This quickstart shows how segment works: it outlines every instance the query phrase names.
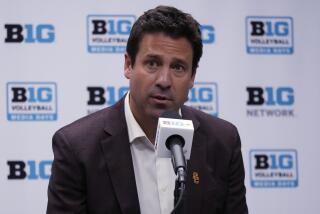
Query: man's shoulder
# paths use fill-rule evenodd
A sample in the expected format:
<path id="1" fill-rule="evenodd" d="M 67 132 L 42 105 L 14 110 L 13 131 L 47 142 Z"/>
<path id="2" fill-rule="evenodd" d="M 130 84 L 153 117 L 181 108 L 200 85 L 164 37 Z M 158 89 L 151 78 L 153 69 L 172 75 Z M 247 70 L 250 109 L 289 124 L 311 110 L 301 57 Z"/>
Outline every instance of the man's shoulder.
<path id="1" fill-rule="evenodd" d="M 211 152 L 215 151 L 219 151 L 220 154 L 224 154 L 227 158 L 229 153 L 230 155 L 235 148 L 239 148 L 240 144 L 240 139 L 238 131 L 235 125 L 223 119 L 216 117 L 195 109 L 189 107 L 189 113 L 191 113 L 195 119 L 199 124 L 196 132 L 204 137 L 203 139 L 207 145 L 207 149 Z M 203 141 L 199 143 L 204 143 Z"/>
<path id="2" fill-rule="evenodd" d="M 230 122 L 225 120 L 209 114 L 199 110 L 186 106 L 183 107 L 190 113 L 199 121 L 201 130 L 202 129 L 209 130 L 213 131 L 211 130 L 228 131 L 234 131 L 237 129 L 235 125 Z"/>
<path id="3" fill-rule="evenodd" d="M 119 121 L 119 115 L 121 111 L 121 104 L 118 103 L 113 106 L 108 107 L 81 118 L 59 129 L 55 134 L 55 136 L 61 136 L 67 140 L 72 144 L 81 144 L 82 146 L 93 141 L 99 141 L 106 136 L 105 128 L 107 125 L 110 126 L 110 124 L 116 125 Z"/>
<path id="4" fill-rule="evenodd" d="M 79 132 L 83 131 L 87 129 L 95 129 L 98 127 L 103 127 L 105 121 L 108 116 L 109 113 L 110 115 L 110 107 L 106 107 L 108 108 L 105 108 L 90 114 L 82 117 L 64 126 L 57 131 L 60 132 L 58 131 L 69 132 Z"/>
<path id="5" fill-rule="evenodd" d="M 190 107 L 186 107 L 189 114 L 192 114 L 195 119 L 199 124 L 197 131 L 206 137 L 208 142 L 215 142 L 215 144 L 219 144 L 223 147 L 230 148 L 236 146 L 238 143 L 239 135 L 237 127 L 230 122 L 203 112 Z"/>

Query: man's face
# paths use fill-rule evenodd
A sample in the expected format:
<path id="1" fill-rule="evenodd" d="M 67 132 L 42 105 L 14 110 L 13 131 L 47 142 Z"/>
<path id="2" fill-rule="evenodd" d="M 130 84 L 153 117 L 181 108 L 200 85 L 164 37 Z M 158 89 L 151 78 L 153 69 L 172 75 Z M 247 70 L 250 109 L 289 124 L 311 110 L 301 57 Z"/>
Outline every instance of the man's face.
<path id="1" fill-rule="evenodd" d="M 135 62 L 133 67 L 130 57 L 126 54 L 125 57 L 125 75 L 130 81 L 130 106 L 135 117 L 142 118 L 157 119 L 164 111 L 169 110 L 177 111 L 187 99 L 189 89 L 193 87 L 194 79 L 195 75 L 192 75 L 192 65 L 193 53 L 192 46 L 186 38 L 180 38 L 174 39 L 162 33 L 151 33 L 144 35 L 140 43 L 139 50 L 136 56 Z"/>

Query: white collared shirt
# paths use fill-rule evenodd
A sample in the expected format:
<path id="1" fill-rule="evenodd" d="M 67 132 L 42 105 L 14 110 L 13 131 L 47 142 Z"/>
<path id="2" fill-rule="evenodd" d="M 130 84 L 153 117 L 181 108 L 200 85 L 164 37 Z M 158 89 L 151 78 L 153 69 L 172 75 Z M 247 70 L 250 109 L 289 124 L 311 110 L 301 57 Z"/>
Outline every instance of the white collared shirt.
<path id="1" fill-rule="evenodd" d="M 149 140 L 144 132 L 133 116 L 129 103 L 129 92 L 125 98 L 125 115 L 128 131 L 131 152 L 138 195 L 141 214 L 168 214 L 172 211 L 174 203 L 174 196 L 173 194 L 176 176 L 172 166 L 171 160 L 167 158 L 157 158 L 154 146 Z"/>

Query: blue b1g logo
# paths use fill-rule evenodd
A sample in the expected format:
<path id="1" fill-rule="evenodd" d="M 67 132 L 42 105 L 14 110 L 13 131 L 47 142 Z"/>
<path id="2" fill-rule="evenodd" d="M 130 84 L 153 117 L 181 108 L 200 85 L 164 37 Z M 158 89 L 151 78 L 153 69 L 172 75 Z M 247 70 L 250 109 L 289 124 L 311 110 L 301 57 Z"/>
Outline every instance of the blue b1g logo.
<path id="1" fill-rule="evenodd" d="M 7 119 L 10 121 L 50 121 L 57 120 L 57 93 L 56 84 L 51 82 L 8 82 L 7 85 Z"/>
<path id="2" fill-rule="evenodd" d="M 291 87 L 269 87 L 271 86 L 263 88 L 261 87 L 247 87 L 246 89 L 248 93 L 248 96 L 247 105 L 253 106 L 254 105 L 258 105 L 256 106 L 262 105 L 273 106 L 277 105 L 282 106 L 292 106 L 294 103 L 294 89 Z"/>
<path id="3" fill-rule="evenodd" d="M 246 18 L 246 35 L 247 53 L 252 54 L 293 54 L 294 49 L 293 34 L 293 19 L 290 17 L 262 17 L 250 16 Z"/>
<path id="4" fill-rule="evenodd" d="M 194 108 L 205 112 L 214 116 L 218 116 L 218 93 L 217 84 L 212 82 L 196 82 L 193 88 L 189 91 L 188 100 L 185 104 Z"/>
<path id="5" fill-rule="evenodd" d="M 88 46 L 88 52 L 93 53 L 124 53 L 126 49 L 127 42 L 132 26 L 135 21 L 135 16 L 131 15 L 89 15 L 87 18 L 87 24 L 88 36 L 87 40 Z"/>
<path id="6" fill-rule="evenodd" d="M 215 28 L 211 25 L 201 25 L 200 27 L 202 36 L 202 40 L 203 44 L 213 44 L 215 41 Z"/>
<path id="7" fill-rule="evenodd" d="M 127 93 L 129 89 L 128 86 L 124 86 L 117 88 L 113 86 L 104 87 L 98 86 L 88 86 L 87 89 L 89 96 L 89 98 L 87 104 L 90 105 L 102 105 L 109 106 L 113 105 L 119 100 Z"/>
<path id="8" fill-rule="evenodd" d="M 298 187 L 298 170 L 297 155 L 297 151 L 291 149 L 289 150 L 250 150 L 250 167 L 251 187 Z"/>
<path id="9" fill-rule="evenodd" d="M 39 25 L 31 24 L 27 24 L 23 25 L 19 24 L 5 24 L 4 26 L 6 31 L 6 35 L 5 40 L 6 43 L 23 43 L 21 42 L 30 43 L 53 43 L 55 39 L 55 37 L 54 26 L 50 24 L 37 24 Z"/>
<path id="10" fill-rule="evenodd" d="M 90 114 L 102 109 L 103 107 L 107 107 L 113 105 L 119 100 L 128 92 L 129 88 L 128 86 L 123 86 L 119 87 L 111 86 L 104 87 L 100 86 L 88 86 L 87 89 L 88 95 L 88 99 L 87 103 L 88 107 L 87 114 Z"/>
<path id="11" fill-rule="evenodd" d="M 39 161 L 31 160 L 26 161 L 18 160 L 10 160 L 6 162 L 9 168 L 9 172 L 7 178 L 10 180 L 24 180 L 22 179 L 34 180 L 45 179 L 43 180 L 49 179 L 51 174 L 52 160 L 43 160 Z"/>

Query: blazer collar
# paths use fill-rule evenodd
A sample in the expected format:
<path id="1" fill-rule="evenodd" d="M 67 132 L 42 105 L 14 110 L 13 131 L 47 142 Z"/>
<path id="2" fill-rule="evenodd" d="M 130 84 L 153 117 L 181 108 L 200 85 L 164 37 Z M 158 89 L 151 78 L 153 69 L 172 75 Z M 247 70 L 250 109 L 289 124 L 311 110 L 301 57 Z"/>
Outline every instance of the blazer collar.
<path id="1" fill-rule="evenodd" d="M 122 132 L 127 130 L 125 118 L 124 109 L 124 97 L 120 100 L 114 105 L 110 107 L 109 106 L 108 113 L 106 116 L 104 127 L 105 132 L 112 136 L 116 135 Z"/>
<path id="2" fill-rule="evenodd" d="M 196 117 L 195 116 L 193 112 L 192 114 L 192 110 L 191 108 L 186 106 L 182 106 L 181 111 L 183 120 L 184 119 L 192 120 L 194 127 L 194 131 L 197 131 L 198 127 L 199 129 L 200 123 Z"/>
<path id="3" fill-rule="evenodd" d="M 206 180 L 207 175 L 206 170 L 206 146 L 207 136 L 199 129 L 201 125 L 199 121 L 196 117 L 193 109 L 184 105 L 182 108 L 182 115 L 183 119 L 188 119 L 193 121 L 194 128 L 194 132 L 193 141 L 190 159 L 187 165 L 187 174 L 186 195 L 187 195 L 185 203 L 185 213 L 202 213 L 203 193 L 206 187 Z"/>

